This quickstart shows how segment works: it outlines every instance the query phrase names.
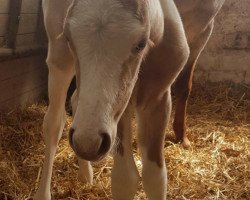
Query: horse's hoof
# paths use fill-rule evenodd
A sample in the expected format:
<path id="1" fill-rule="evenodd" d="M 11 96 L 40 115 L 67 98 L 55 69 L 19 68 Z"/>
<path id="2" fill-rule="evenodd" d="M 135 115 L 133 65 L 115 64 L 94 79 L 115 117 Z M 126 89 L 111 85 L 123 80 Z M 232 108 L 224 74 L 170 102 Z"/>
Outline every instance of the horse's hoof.
<path id="1" fill-rule="evenodd" d="M 191 143 L 187 137 L 185 139 L 184 137 L 181 143 L 181 145 L 182 145 L 184 149 L 189 149 L 191 145 Z"/>
<path id="2" fill-rule="evenodd" d="M 48 194 L 42 194 L 42 195 L 38 192 L 37 192 L 32 199 L 35 200 L 53 200 L 53 198 L 52 198 L 50 193 Z"/>
<path id="3" fill-rule="evenodd" d="M 88 171 L 86 171 L 84 172 L 79 170 L 78 173 L 78 179 L 81 183 L 86 184 L 92 184 L 93 182 L 93 171 L 92 169 Z"/>

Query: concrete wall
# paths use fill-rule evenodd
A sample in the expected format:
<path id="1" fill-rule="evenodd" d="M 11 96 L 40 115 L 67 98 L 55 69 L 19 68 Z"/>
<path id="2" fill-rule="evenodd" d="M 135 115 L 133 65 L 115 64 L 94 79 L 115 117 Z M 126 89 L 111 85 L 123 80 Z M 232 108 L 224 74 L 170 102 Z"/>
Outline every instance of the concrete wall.
<path id="1" fill-rule="evenodd" d="M 44 31 L 40 29 L 41 24 L 42 20 L 42 15 L 40 15 L 41 9 L 41 0 L 22 0 L 20 15 L 18 28 L 16 40 L 16 45 L 17 47 L 26 46 L 30 46 L 38 43 L 43 43 L 45 42 Z M 0 47 L 6 46 L 5 45 L 4 38 L 6 35 L 7 27 L 9 16 L 9 7 L 11 0 L 0 0 Z M 38 37 L 42 35 L 43 37 L 41 41 L 37 40 L 37 36 Z M 40 30 L 43 33 L 39 33 Z"/>
<path id="2" fill-rule="evenodd" d="M 216 19 L 215 27 L 213 33 L 207 46 L 201 56 L 199 60 L 198 65 L 196 69 L 195 76 L 196 80 L 209 80 L 213 82 L 229 80 L 233 81 L 237 83 L 245 83 L 250 84 L 250 0 L 226 0 L 226 1 L 221 11 L 218 15 Z"/>
<path id="3" fill-rule="evenodd" d="M 19 26 L 17 37 L 16 45 L 19 46 L 32 45 L 32 44 L 37 42 L 36 37 L 37 23 L 39 19 L 39 12 L 40 0 L 22 0 L 21 12 Z"/>
<path id="4" fill-rule="evenodd" d="M 33 55 L 31 56 L 17 58 L 0 62 L 0 110 L 10 110 L 18 106 L 25 106 L 35 101 L 44 97 L 47 92 L 47 69 L 45 63 L 45 55 Z"/>
<path id="5" fill-rule="evenodd" d="M 9 7 L 11 0 L 0 0 L 0 110 L 10 110 L 18 106 L 25 106 L 28 104 L 35 102 L 45 96 L 47 92 L 47 74 L 48 76 L 47 67 L 45 62 L 46 52 L 46 48 L 42 45 L 46 42 L 44 32 L 42 28 L 42 16 L 39 14 L 41 10 L 40 11 L 41 0 L 22 0 L 19 22 L 16 37 L 15 48 L 13 49 L 8 48 L 6 41 L 7 28 L 9 21 Z"/>
<path id="6" fill-rule="evenodd" d="M 6 32 L 7 24 L 8 20 L 9 4 L 10 0 L 0 0 L 0 49 L 4 44 L 4 36 Z"/>

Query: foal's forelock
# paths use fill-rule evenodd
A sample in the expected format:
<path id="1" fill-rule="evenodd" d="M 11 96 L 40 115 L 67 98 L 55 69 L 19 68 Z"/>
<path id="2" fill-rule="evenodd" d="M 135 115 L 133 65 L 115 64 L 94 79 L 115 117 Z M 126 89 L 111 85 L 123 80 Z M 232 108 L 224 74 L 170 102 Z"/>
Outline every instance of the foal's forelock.
<path id="1" fill-rule="evenodd" d="M 70 32 L 70 37 L 80 63 L 83 62 L 87 65 L 105 66 L 106 65 L 110 66 L 108 72 L 111 76 L 113 72 L 119 71 L 118 67 L 122 68 L 123 63 L 127 61 L 131 55 L 132 48 L 134 48 L 137 43 L 144 39 L 147 40 L 148 34 L 147 26 L 142 25 L 143 22 L 138 19 L 137 14 L 133 9 L 124 5 L 124 0 L 89 1 L 91 0 L 81 1 L 75 0 L 74 3 L 77 6 L 72 6 L 70 11 L 71 15 L 67 21 L 66 26 L 64 26 L 71 30 L 66 32 Z M 104 77 L 107 69 L 104 66 Z M 112 70 L 112 66 L 116 68 L 116 70 Z"/>

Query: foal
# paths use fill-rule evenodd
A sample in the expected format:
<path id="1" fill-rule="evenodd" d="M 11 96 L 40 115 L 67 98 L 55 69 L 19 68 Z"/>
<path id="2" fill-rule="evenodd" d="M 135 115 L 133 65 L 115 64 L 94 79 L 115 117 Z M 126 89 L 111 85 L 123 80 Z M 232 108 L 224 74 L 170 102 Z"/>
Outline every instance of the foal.
<path id="1" fill-rule="evenodd" d="M 189 49 L 181 20 L 173 0 L 43 0 L 43 6 L 45 25 L 49 41 L 49 48 L 47 61 L 49 69 L 49 107 L 44 119 L 43 128 L 46 147 L 42 176 L 35 199 L 44 200 L 51 199 L 50 187 L 53 163 L 57 145 L 62 133 L 65 121 L 65 105 L 66 93 L 73 76 L 76 75 L 77 83 L 77 89 L 72 97 L 72 101 L 74 118 L 69 135 L 70 144 L 79 159 L 79 175 L 83 181 L 92 182 L 93 172 L 89 161 L 98 160 L 106 156 L 118 138 L 117 152 L 114 156 L 114 166 L 112 172 L 112 193 L 114 199 L 133 199 L 136 192 L 139 180 L 139 175 L 133 157 L 131 143 L 131 110 L 136 109 L 138 124 L 138 142 L 143 164 L 142 179 L 146 194 L 150 200 L 166 200 L 166 190 L 167 182 L 165 160 L 163 153 L 165 128 L 169 118 L 171 107 L 170 87 L 188 59 Z"/>

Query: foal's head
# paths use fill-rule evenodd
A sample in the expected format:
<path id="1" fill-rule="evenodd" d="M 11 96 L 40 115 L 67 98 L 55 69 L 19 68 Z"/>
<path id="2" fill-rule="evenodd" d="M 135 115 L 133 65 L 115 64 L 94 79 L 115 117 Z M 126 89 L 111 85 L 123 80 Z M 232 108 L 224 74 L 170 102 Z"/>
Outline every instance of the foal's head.
<path id="1" fill-rule="evenodd" d="M 109 151 L 115 140 L 118 122 L 127 105 L 137 78 L 140 64 L 145 53 L 148 47 L 149 35 L 150 35 L 147 4 L 145 0 L 75 0 L 74 4 L 70 12 L 67 24 L 69 34 L 69 38 L 78 63 L 76 68 L 78 99 L 77 108 L 70 133 L 70 138 L 71 146 L 79 157 L 88 160 L 97 160 L 103 157 Z"/>

